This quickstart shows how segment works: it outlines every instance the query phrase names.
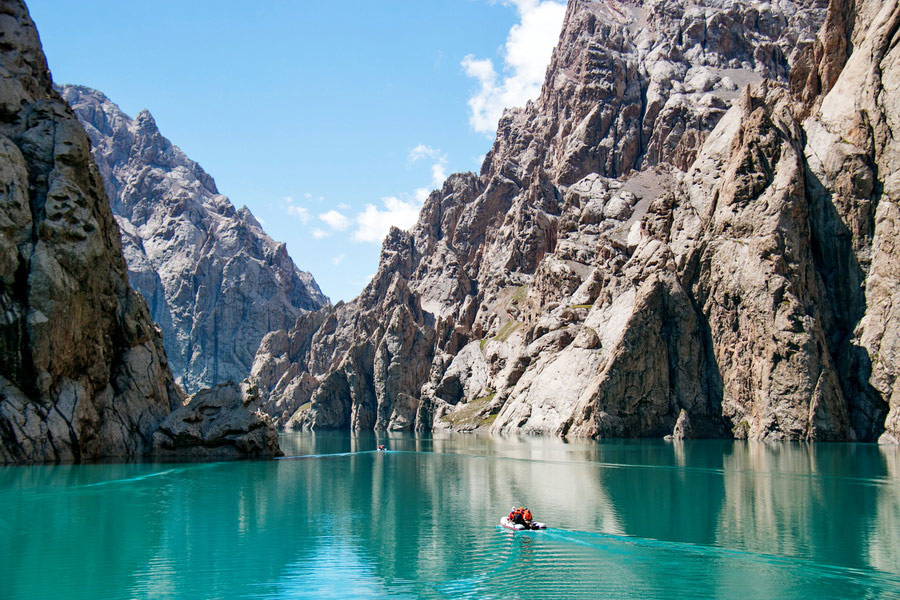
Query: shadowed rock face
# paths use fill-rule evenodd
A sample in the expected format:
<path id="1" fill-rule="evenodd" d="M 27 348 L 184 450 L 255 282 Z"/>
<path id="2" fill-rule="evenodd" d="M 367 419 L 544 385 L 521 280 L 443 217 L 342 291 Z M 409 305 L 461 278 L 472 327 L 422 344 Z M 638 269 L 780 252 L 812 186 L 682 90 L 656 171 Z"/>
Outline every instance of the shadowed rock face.
<path id="1" fill-rule="evenodd" d="M 0 57 L 3 81 L 0 87 L 0 168 L 3 172 L 0 211 L 0 313 L 0 461 L 83 460 L 100 456 L 136 455 L 146 450 L 156 425 L 181 399 L 168 369 L 164 351 L 143 299 L 129 288 L 118 232 L 100 177 L 92 161 L 88 139 L 71 110 L 52 89 L 50 76 L 36 31 L 22 2 L 7 1 L 0 4 Z"/>
<path id="2" fill-rule="evenodd" d="M 471 429 L 590 436 L 650 436 L 889 441 L 898 438 L 897 299 L 895 125 L 900 119 L 890 93 L 897 85 L 897 2 L 791 2 L 631 2 L 572 0 L 540 98 L 504 114 L 481 175 L 455 174 L 428 198 L 412 231 L 391 231 L 383 245 L 379 271 L 358 299 L 299 319 L 292 330 L 270 334 L 260 349 L 250 378 L 259 384 L 263 406 L 290 428 Z"/>
<path id="3" fill-rule="evenodd" d="M 90 136 L 93 155 L 102 175 L 121 234 L 131 284 L 147 299 L 153 319 L 159 324 L 175 380 L 189 392 L 231 380 L 240 381 L 248 375 L 257 349 L 265 333 L 290 327 L 302 312 L 323 307 L 329 303 L 310 274 L 299 270 L 288 255 L 284 244 L 273 242 L 246 207 L 236 210 L 227 198 L 219 194 L 213 179 L 160 133 L 150 113 L 142 110 L 133 120 L 100 92 L 80 86 L 64 86 L 58 89 Z"/>
<path id="4" fill-rule="evenodd" d="M 900 231 L 900 170 L 900 147 L 897 142 L 900 101 L 896 92 L 900 86 L 900 7 L 897 2 L 859 1 L 849 8 L 846 2 L 834 0 L 828 17 L 835 29 L 823 29 L 821 46 L 827 51 L 830 41 L 844 39 L 852 51 L 837 55 L 841 62 L 823 55 L 820 71 L 824 94 L 816 99 L 803 125 L 806 135 L 805 154 L 809 171 L 807 180 L 817 213 L 813 222 L 813 248 L 824 279 L 833 311 L 825 330 L 835 354 L 843 388 L 849 402 L 852 427 L 868 439 L 881 433 L 880 442 L 900 443 L 900 301 L 900 247 L 897 242 Z"/>
<path id="5" fill-rule="evenodd" d="M 205 447 L 229 447 L 228 456 L 269 456 L 277 451 L 277 437 L 270 421 L 250 414 L 244 402 L 220 402 L 219 415 L 206 415 L 198 402 L 182 409 L 182 394 L 173 381 L 161 341 L 143 298 L 129 287 L 119 234 L 101 178 L 92 159 L 88 137 L 68 105 L 54 91 L 38 35 L 23 3 L 7 0 L 0 5 L 0 277 L 0 463 L 39 461 L 83 461 L 103 457 L 132 457 L 150 453 L 159 424 L 176 408 L 174 421 L 186 411 L 197 413 L 182 420 L 199 423 Z M 189 444 L 174 444 L 174 454 L 198 457 Z"/>

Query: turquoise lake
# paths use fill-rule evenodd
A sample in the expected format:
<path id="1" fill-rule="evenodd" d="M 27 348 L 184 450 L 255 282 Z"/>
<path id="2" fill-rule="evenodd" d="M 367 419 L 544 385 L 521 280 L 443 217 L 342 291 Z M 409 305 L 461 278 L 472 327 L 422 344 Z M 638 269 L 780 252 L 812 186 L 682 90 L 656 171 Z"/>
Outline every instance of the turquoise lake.
<path id="1" fill-rule="evenodd" d="M 900 598 L 900 448 L 858 444 L 773 444 L 714 441 L 642 441 L 568 442 L 542 438 L 363 436 L 336 433 L 283 435 L 281 444 L 289 458 L 269 461 L 201 463 L 147 463 L 0 467 L 0 595 L 1 599 L 226 598 L 761 598 Z M 545 532 L 510 532 L 497 524 L 513 504 L 526 505 L 549 527 Z M 375 452 L 377 443 L 387 443 L 389 452 Z"/>

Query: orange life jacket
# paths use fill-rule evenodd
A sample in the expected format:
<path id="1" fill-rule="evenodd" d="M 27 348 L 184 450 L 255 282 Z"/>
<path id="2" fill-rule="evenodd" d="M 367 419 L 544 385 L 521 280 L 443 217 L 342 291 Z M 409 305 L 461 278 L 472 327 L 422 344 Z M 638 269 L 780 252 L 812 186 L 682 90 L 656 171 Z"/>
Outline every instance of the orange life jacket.
<path id="1" fill-rule="evenodd" d="M 532 514 L 530 510 L 526 509 L 524 512 L 524 515 L 523 515 L 526 521 L 531 521 L 532 519 Z"/>

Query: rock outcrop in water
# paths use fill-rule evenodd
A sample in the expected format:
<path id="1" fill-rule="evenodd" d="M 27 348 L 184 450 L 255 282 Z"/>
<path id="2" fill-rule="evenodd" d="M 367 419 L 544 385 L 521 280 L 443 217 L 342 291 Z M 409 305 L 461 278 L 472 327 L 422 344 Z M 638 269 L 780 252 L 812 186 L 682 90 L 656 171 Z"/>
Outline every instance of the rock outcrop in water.
<path id="1" fill-rule="evenodd" d="M 235 384 L 229 383 L 198 392 L 190 397 L 186 405 L 170 413 L 153 434 L 153 454 L 160 457 L 173 456 L 201 459 L 215 459 L 283 456 L 278 444 L 278 435 L 270 418 L 266 415 L 249 409 L 255 397 Z"/>
<path id="2" fill-rule="evenodd" d="M 80 461 L 109 456 L 134 456 L 148 453 L 160 422 L 176 409 L 175 418 L 182 414 L 182 398 L 170 372 L 160 338 L 143 298 L 129 287 L 119 234 L 100 175 L 92 159 L 89 139 L 70 108 L 54 90 L 39 38 L 24 3 L 6 0 L 0 3 L 0 253 L 0 463 L 36 461 Z M 227 423 L 247 423 L 249 433 L 242 438 L 226 427 L 203 437 L 206 445 L 234 443 L 238 453 L 271 454 L 274 430 L 266 419 L 251 420 L 247 407 L 229 404 L 221 409 L 229 411 Z M 198 418 L 207 418 L 201 406 Z"/>
<path id="3" fill-rule="evenodd" d="M 228 381 L 241 381 L 249 374 L 257 348 L 264 334 L 289 327 L 301 313 L 329 304 L 310 274 L 299 270 L 288 255 L 284 244 L 272 240 L 245 206 L 237 210 L 225 196 L 219 194 L 212 177 L 160 133 L 151 114 L 145 110 L 132 119 L 100 92 L 80 86 L 63 86 L 58 90 L 73 109 L 91 139 L 93 156 L 103 177 L 122 236 L 122 243 L 132 285 L 146 297 L 154 321 L 161 327 L 164 346 L 177 382 L 189 392 Z"/>
<path id="4" fill-rule="evenodd" d="M 285 425 L 308 428 L 465 429 L 592 436 L 738 437 L 759 439 L 890 440 L 898 438 L 897 319 L 896 193 L 894 125 L 900 116 L 889 96 L 896 85 L 897 2 L 791 1 L 764 3 L 717 0 L 635 2 L 571 0 L 540 98 L 504 114 L 480 175 L 454 174 L 428 198 L 412 231 L 392 231 L 383 244 L 379 272 L 357 300 L 299 318 L 292 330 L 270 334 L 261 346 L 250 377 L 260 386 L 263 406 Z"/>

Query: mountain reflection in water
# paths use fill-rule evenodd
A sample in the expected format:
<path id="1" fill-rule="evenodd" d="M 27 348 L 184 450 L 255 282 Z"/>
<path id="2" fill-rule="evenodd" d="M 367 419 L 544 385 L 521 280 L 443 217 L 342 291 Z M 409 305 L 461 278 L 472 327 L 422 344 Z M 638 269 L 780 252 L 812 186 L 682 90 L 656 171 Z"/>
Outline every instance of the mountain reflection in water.
<path id="1" fill-rule="evenodd" d="M 858 444 L 771 444 L 724 441 L 565 441 L 547 438 L 324 434 L 285 434 L 281 441 L 288 457 L 277 461 L 188 464 L 147 463 L 0 467 L 0 598 L 150 598 L 499 597 L 860 598 L 900 597 L 900 448 Z M 546 531 L 512 533 L 496 525 L 511 505 L 526 505 L 551 528 Z"/>

